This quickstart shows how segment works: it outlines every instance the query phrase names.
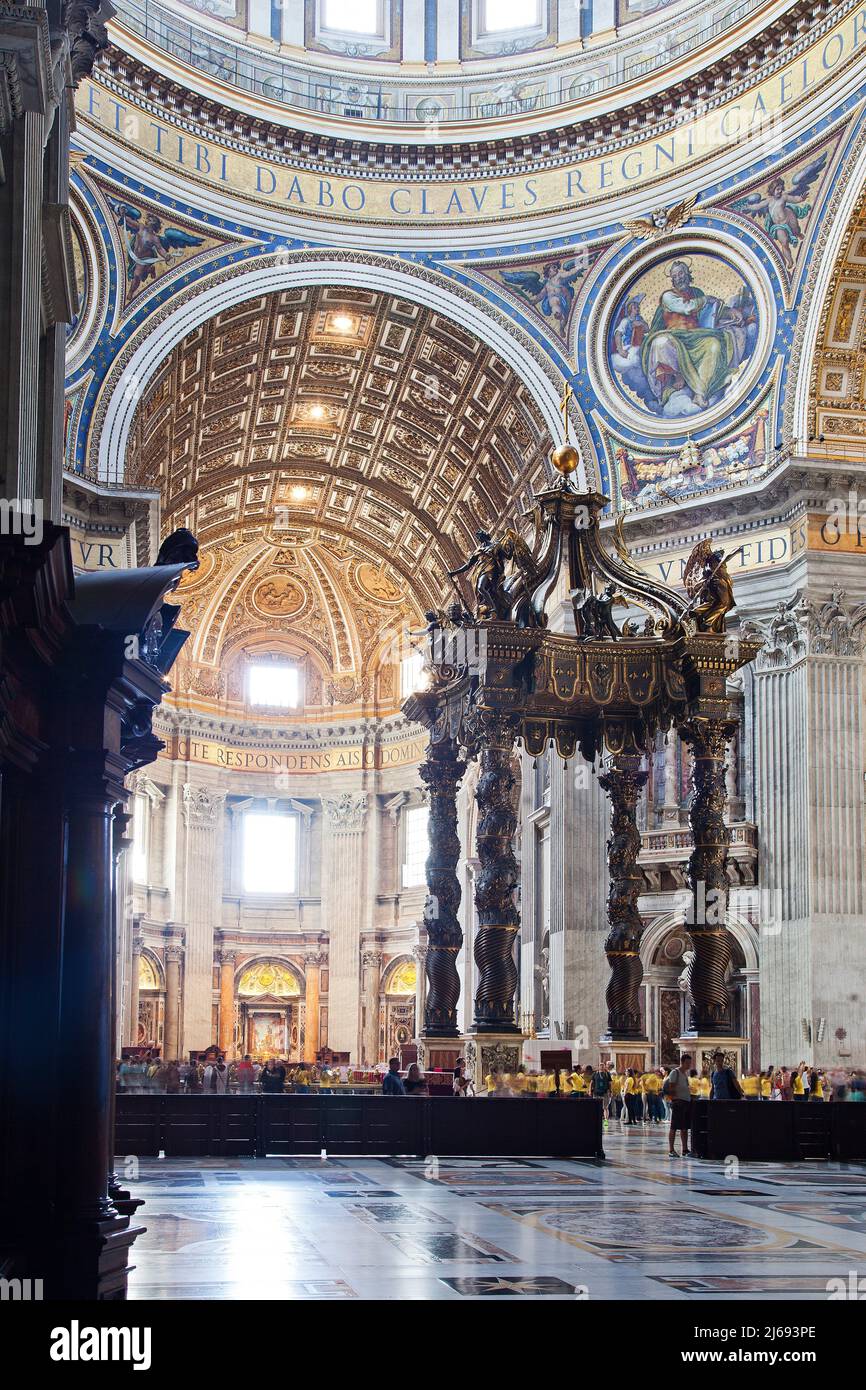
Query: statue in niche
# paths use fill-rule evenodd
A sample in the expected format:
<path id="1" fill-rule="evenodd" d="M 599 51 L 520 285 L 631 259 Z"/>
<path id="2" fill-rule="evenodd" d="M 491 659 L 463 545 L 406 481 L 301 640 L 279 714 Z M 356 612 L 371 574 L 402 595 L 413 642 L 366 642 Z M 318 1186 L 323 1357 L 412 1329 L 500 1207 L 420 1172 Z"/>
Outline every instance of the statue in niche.
<path id="1" fill-rule="evenodd" d="M 575 601 L 576 616 L 579 616 L 581 630 L 579 634 L 582 638 L 597 640 L 607 638 L 618 639 L 621 634 L 612 616 L 613 605 L 617 598 L 615 587 L 612 583 L 608 583 L 599 596 L 591 590 L 586 590 L 582 597 L 578 596 Z"/>
<path id="2" fill-rule="evenodd" d="M 726 615 L 735 605 L 732 582 L 725 562 L 730 558 L 721 551 L 714 551 L 709 540 L 705 539 L 697 544 L 691 553 L 684 572 L 683 583 L 691 601 L 690 611 L 699 631 L 721 633 L 726 632 Z"/>
<path id="3" fill-rule="evenodd" d="M 542 946 L 540 951 L 541 961 L 534 968 L 534 973 L 540 984 L 542 997 L 541 1004 L 541 1014 L 540 1025 L 543 1030 L 550 1027 L 550 966 L 549 959 L 550 953 L 547 946 Z"/>
<path id="4" fill-rule="evenodd" d="M 453 579 L 474 569 L 473 580 L 477 604 L 476 619 L 480 621 L 509 618 L 511 601 L 505 591 L 505 577 L 506 565 L 514 556 L 514 546 L 511 537 L 497 541 L 486 529 L 480 528 L 476 532 L 477 548 L 462 565 L 449 573 L 449 577 Z"/>

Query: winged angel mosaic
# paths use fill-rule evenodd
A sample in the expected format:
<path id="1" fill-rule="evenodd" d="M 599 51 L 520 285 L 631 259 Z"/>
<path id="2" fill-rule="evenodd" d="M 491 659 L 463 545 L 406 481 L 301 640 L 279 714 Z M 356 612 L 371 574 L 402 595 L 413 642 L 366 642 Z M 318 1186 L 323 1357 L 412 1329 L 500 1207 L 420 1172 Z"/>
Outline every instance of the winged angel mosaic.
<path id="1" fill-rule="evenodd" d="M 163 227 L 162 219 L 154 213 L 144 213 L 138 208 L 123 202 L 112 201 L 111 206 L 122 234 L 127 254 L 127 271 L 130 295 L 137 293 L 149 279 L 155 279 L 159 270 L 204 243 L 204 238 L 195 236 L 176 227 Z"/>

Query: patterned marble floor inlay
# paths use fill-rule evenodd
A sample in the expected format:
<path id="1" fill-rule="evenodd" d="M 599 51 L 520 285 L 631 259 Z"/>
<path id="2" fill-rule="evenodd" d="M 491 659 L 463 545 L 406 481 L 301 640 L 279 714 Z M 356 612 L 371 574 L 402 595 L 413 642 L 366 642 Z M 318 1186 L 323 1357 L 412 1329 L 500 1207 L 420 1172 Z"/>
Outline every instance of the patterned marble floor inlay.
<path id="1" fill-rule="evenodd" d="M 147 1229 L 136 1241 L 129 1297 L 141 1300 L 481 1300 L 494 1298 L 664 1300 L 827 1299 L 830 1282 L 866 1274 L 866 1170 L 834 1164 L 744 1164 L 738 1177 L 730 1179 L 723 1163 L 669 1163 L 663 1133 L 622 1134 L 614 1130 L 604 1138 L 608 1161 L 437 1158 L 407 1159 L 354 1158 L 141 1160 L 131 1192 L 144 1200 L 135 1221 Z"/>

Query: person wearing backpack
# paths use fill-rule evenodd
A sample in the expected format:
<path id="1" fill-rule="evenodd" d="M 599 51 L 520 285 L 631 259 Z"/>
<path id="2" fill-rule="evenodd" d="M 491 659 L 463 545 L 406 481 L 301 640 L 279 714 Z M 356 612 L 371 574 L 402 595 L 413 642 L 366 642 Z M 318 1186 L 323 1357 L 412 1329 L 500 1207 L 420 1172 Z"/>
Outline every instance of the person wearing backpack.
<path id="1" fill-rule="evenodd" d="M 599 1069 L 594 1072 L 592 1079 L 592 1093 L 593 1097 L 600 1100 L 602 1104 L 603 1128 L 608 1129 L 611 1095 L 611 1079 L 610 1074 L 605 1064 L 601 1063 Z"/>
<path id="2" fill-rule="evenodd" d="M 720 1049 L 713 1053 L 713 1070 L 711 1076 L 711 1100 L 731 1100 L 743 1098 L 743 1091 L 732 1068 L 724 1066 L 724 1054 Z"/>

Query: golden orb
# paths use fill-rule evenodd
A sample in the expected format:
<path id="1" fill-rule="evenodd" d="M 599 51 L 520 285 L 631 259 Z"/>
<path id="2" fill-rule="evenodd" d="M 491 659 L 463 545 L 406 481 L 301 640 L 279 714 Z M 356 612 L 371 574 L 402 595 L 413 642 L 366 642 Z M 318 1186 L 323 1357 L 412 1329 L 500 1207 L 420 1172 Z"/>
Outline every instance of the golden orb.
<path id="1" fill-rule="evenodd" d="M 554 468 L 561 474 L 566 476 L 574 472 L 578 467 L 580 461 L 578 451 L 572 444 L 562 444 L 552 453 L 551 460 Z"/>

